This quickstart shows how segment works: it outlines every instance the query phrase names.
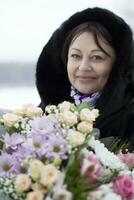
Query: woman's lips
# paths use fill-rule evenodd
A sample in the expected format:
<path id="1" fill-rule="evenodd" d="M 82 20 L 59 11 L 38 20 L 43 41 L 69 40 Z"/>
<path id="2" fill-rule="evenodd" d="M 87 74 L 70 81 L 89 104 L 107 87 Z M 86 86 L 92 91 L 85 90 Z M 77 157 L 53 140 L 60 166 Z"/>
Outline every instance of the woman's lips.
<path id="1" fill-rule="evenodd" d="M 97 79 L 95 77 L 87 76 L 76 76 L 77 79 L 82 80 L 88 81 L 89 79 L 89 81 L 92 80 Z"/>

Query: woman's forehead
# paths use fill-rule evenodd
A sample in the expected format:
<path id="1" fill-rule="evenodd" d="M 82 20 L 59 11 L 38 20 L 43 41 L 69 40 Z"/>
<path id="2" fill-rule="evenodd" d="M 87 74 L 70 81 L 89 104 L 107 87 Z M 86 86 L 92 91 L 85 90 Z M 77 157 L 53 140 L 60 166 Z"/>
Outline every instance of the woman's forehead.
<path id="1" fill-rule="evenodd" d="M 85 49 L 90 51 L 91 50 L 95 52 L 101 52 L 105 53 L 101 50 L 104 49 L 107 53 L 109 53 L 107 54 L 115 57 L 115 52 L 114 48 L 110 46 L 110 45 L 101 35 L 97 37 L 97 43 L 94 36 L 92 32 L 88 32 L 87 31 L 80 33 L 71 43 L 71 44 L 69 48 L 70 50 L 74 49 L 76 50 L 80 50 L 84 49 L 85 51 Z M 98 44 L 99 42 L 99 46 Z"/>

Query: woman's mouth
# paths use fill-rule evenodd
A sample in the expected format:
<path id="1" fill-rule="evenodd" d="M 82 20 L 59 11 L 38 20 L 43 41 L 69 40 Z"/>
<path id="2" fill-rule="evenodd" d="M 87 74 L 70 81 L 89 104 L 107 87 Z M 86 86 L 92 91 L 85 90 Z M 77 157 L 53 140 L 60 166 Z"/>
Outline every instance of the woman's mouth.
<path id="1" fill-rule="evenodd" d="M 95 77 L 89 76 L 76 76 L 77 79 L 83 81 L 90 81 L 96 79 Z"/>

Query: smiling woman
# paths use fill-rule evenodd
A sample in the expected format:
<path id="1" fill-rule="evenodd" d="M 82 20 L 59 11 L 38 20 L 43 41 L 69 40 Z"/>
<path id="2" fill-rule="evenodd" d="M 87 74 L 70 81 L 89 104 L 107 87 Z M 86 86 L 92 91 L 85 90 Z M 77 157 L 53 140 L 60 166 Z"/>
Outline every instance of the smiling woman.
<path id="1" fill-rule="evenodd" d="M 114 50 L 108 43 L 104 38 L 98 37 L 98 39 L 97 43 L 94 41 L 95 36 L 94 29 L 99 30 L 100 25 L 92 25 L 88 23 L 80 25 L 82 27 L 80 31 L 81 33 L 80 35 L 75 37 L 75 39 L 72 39 L 73 41 L 70 46 L 68 53 L 68 58 L 67 67 L 69 79 L 71 83 L 74 87 L 76 89 L 81 93 L 84 94 L 88 94 L 94 92 L 102 91 L 108 79 L 110 73 L 112 69 L 113 64 L 115 61 L 115 52 Z M 78 31 L 80 27 L 79 27 L 74 31 Z M 98 43 L 100 45 L 99 46 L 96 44 Z M 101 45 L 101 50 L 100 47 Z"/>
<path id="2" fill-rule="evenodd" d="M 44 110 L 46 105 L 51 104 L 57 104 L 65 100 L 68 101 L 72 101 L 78 104 L 86 101 L 91 103 L 100 110 L 100 115 L 95 124 L 94 127 L 100 129 L 100 134 L 101 138 L 115 136 L 124 140 L 128 139 L 134 146 L 134 122 L 133 124 L 134 116 L 134 84 L 133 75 L 134 71 L 133 54 L 133 44 L 132 31 L 127 23 L 121 18 L 112 12 L 106 9 L 96 7 L 94 8 L 90 8 L 74 14 L 57 29 L 43 49 L 37 63 L 36 80 L 38 90 L 41 98 L 41 103 L 40 105 Z"/>

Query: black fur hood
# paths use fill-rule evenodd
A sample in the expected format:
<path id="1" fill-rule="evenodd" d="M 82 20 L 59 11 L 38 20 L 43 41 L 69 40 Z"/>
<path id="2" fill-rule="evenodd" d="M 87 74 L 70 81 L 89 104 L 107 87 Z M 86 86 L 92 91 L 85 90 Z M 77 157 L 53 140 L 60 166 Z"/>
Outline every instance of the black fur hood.
<path id="1" fill-rule="evenodd" d="M 48 42 L 43 49 L 37 63 L 36 74 L 36 82 L 37 88 L 41 98 L 41 102 L 42 108 L 48 104 L 57 104 L 65 100 L 71 100 L 70 95 L 70 85 L 67 74 L 67 70 L 62 60 L 61 55 L 63 44 L 69 32 L 76 26 L 82 23 L 89 21 L 94 21 L 102 24 L 110 32 L 113 37 L 115 50 L 117 55 L 122 58 L 121 62 L 116 64 L 113 69 L 109 79 L 109 84 L 105 87 L 103 92 L 98 102 L 97 103 L 97 107 L 103 112 L 102 115 L 108 115 L 120 109 L 124 106 L 129 104 L 129 102 L 132 97 L 134 92 L 133 85 L 133 78 L 132 74 L 133 70 L 133 62 L 132 58 L 133 50 L 133 45 L 132 32 L 130 28 L 126 22 L 118 16 L 111 12 L 106 9 L 96 7 L 94 8 L 88 8 L 80 12 L 78 12 L 73 15 L 60 26 L 53 34 Z M 107 105 L 105 110 L 105 105 Z"/>

